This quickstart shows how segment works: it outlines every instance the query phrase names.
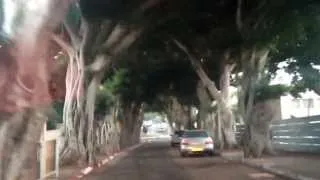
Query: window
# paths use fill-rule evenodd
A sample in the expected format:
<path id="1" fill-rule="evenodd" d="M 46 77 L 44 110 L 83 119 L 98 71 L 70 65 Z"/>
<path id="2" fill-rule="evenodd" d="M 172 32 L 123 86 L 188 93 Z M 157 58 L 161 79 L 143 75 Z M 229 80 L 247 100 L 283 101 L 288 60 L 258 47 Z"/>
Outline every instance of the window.
<path id="1" fill-rule="evenodd" d="M 312 99 L 310 99 L 309 104 L 309 108 L 314 108 L 314 100 Z"/>
<path id="2" fill-rule="evenodd" d="M 304 99 L 303 102 L 303 107 L 306 108 L 314 108 L 314 100 L 312 99 Z"/>
<path id="3" fill-rule="evenodd" d="M 208 137 L 208 134 L 204 131 L 187 131 L 182 135 L 185 137 L 189 138 L 204 137 Z"/>
<path id="4" fill-rule="evenodd" d="M 295 99 L 294 98 L 293 103 L 295 107 L 296 108 L 300 108 L 300 99 Z"/>
<path id="5" fill-rule="evenodd" d="M 184 131 L 175 131 L 175 135 L 179 137 L 181 137 L 183 135 Z"/>

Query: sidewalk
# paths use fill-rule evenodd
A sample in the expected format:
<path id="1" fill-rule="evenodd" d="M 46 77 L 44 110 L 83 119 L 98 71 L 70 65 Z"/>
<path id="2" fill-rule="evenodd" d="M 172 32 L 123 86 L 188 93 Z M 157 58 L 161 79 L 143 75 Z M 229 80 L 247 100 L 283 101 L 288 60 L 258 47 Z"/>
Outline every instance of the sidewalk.
<path id="1" fill-rule="evenodd" d="M 94 168 L 97 168 L 97 166 L 93 167 L 87 166 L 83 166 L 81 167 L 76 164 L 73 164 L 69 165 L 61 166 L 59 172 L 59 176 L 58 178 L 54 177 L 48 177 L 44 179 L 49 180 L 65 180 L 78 179 L 82 178 L 84 174 L 90 173 Z M 99 155 L 96 157 L 98 160 L 98 162 L 100 162 L 107 158 L 109 160 L 112 160 L 113 158 L 111 159 L 110 156 L 104 155 Z M 115 154 L 114 156 L 116 156 Z"/>
<path id="2" fill-rule="evenodd" d="M 320 154 L 295 153 L 285 152 L 280 152 L 275 156 L 270 156 L 264 157 L 260 159 L 242 159 L 243 163 L 250 166 L 265 170 L 265 171 L 291 179 L 300 180 L 320 180 Z M 242 152 L 238 151 L 238 152 L 227 153 L 223 153 L 222 156 L 227 159 L 232 160 L 240 160 L 243 156 Z"/>
<path id="3" fill-rule="evenodd" d="M 143 145 L 145 143 L 140 143 L 127 148 L 108 156 L 109 155 L 97 155 L 97 158 L 98 164 L 94 166 L 80 167 L 77 164 L 65 166 L 60 167 L 59 173 L 59 177 L 58 178 L 52 177 L 48 177 L 44 179 L 49 180 L 68 180 L 81 179 L 92 172 L 94 170 L 106 165 L 110 163 L 113 163 L 119 160 L 127 155 L 132 151 L 137 148 Z"/>

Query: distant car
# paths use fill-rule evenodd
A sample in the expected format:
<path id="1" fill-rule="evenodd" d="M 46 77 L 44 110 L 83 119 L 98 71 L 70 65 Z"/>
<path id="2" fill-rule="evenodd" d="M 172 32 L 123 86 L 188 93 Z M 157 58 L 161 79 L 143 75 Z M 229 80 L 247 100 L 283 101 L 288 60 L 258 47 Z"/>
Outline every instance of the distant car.
<path id="1" fill-rule="evenodd" d="M 188 130 L 183 133 L 183 134 L 180 145 L 180 153 L 182 157 L 185 157 L 192 154 L 207 154 L 211 156 L 215 155 L 214 154 L 214 144 L 213 139 L 209 136 L 207 132 L 203 130 Z"/>
<path id="2" fill-rule="evenodd" d="M 173 133 L 175 134 L 172 134 L 171 139 L 171 146 L 173 147 L 179 145 L 180 145 L 181 140 L 184 132 L 183 130 L 178 130 Z"/>

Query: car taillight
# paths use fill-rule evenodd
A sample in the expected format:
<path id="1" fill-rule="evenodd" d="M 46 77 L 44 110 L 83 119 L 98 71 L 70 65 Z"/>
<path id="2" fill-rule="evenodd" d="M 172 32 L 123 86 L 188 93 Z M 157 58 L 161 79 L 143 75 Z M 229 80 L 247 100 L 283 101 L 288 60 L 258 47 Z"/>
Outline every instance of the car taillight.
<path id="1" fill-rule="evenodd" d="M 213 144 L 213 142 L 212 138 L 209 137 L 205 142 L 205 144 Z"/>
<path id="2" fill-rule="evenodd" d="M 182 139 L 181 144 L 184 145 L 188 145 L 189 143 L 186 139 Z"/>

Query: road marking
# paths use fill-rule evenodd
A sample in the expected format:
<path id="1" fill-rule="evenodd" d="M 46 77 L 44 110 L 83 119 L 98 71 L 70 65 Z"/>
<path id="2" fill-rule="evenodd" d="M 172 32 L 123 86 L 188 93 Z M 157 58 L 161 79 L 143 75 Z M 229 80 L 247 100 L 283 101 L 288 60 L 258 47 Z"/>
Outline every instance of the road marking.
<path id="1" fill-rule="evenodd" d="M 86 175 L 89 173 L 93 170 L 93 167 L 89 167 L 85 168 L 82 172 L 85 176 Z"/>
<path id="2" fill-rule="evenodd" d="M 276 177 L 272 174 L 268 173 L 250 173 L 249 176 L 250 178 L 255 179 L 268 178 L 272 178 Z"/>

